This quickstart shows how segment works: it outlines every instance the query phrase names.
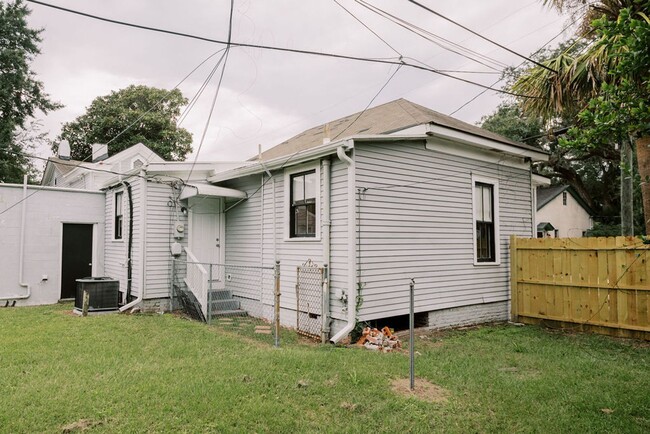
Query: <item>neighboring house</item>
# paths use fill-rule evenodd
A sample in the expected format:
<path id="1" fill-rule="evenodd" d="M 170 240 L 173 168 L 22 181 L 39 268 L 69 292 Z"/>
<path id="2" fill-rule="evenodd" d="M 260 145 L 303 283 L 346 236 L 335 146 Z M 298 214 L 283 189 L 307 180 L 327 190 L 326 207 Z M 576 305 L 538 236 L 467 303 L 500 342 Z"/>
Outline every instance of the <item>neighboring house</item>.
<path id="1" fill-rule="evenodd" d="M 592 210 L 574 189 L 567 185 L 557 185 L 559 186 L 537 187 L 537 203 L 536 222 L 538 238 L 549 237 L 561 238 L 574 237 L 581 237 L 593 227 Z"/>
<path id="2" fill-rule="evenodd" d="M 440 327 L 507 319 L 509 298 L 509 235 L 530 236 L 534 233 L 535 185 L 529 168 L 532 161 L 546 161 L 547 155 L 539 149 L 514 141 L 401 99 L 308 130 L 246 162 L 198 163 L 150 162 L 121 175 L 112 175 L 101 184 L 104 197 L 104 274 L 119 279 L 123 296 L 134 304 L 164 309 L 169 306 L 172 256 L 169 248 L 177 243 L 182 246 L 182 260 L 256 267 L 281 263 L 281 318 L 284 325 L 296 326 L 297 267 L 309 261 L 330 269 L 325 288 L 328 300 L 318 314 L 333 342 L 344 338 L 359 321 L 374 321 L 390 325 L 408 313 L 409 282 L 414 278 L 416 319 L 421 326 Z M 246 294 L 238 292 L 236 275 L 221 276 L 219 282 L 245 303 Z M 71 171 L 49 177 L 75 178 Z"/>

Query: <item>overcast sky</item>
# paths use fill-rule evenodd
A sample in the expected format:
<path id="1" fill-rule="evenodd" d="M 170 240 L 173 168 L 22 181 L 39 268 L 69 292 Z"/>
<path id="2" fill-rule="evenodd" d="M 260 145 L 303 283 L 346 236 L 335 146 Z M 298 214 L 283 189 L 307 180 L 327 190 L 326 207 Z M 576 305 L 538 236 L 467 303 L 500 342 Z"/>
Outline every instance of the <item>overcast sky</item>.
<path id="1" fill-rule="evenodd" d="M 241 160 L 256 155 L 258 144 L 267 149 L 308 128 L 363 110 L 395 71 L 395 66 L 368 63 L 249 48 L 233 48 L 230 52 L 222 85 L 199 160 Z M 94 98 L 135 83 L 171 89 L 196 66 L 223 46 L 216 44 L 115 25 L 29 3 L 32 13 L 28 21 L 32 27 L 43 28 L 41 52 L 32 65 L 48 94 L 66 106 L 42 119 L 45 128 L 53 138 L 60 132 L 61 125 L 81 115 Z M 488 73 L 452 73 L 457 76 L 489 85 L 498 79 L 497 71 L 448 51 L 371 12 L 353 0 L 337 0 L 392 46 L 394 51 L 332 0 L 235 0 L 232 41 L 376 58 L 398 58 L 396 51 L 411 63 L 423 62 L 437 69 Z M 445 1 L 419 0 L 429 7 L 522 54 L 534 52 L 559 33 L 569 20 L 543 6 L 541 0 L 461 0 Z M 44 0 L 53 4 L 113 19 L 223 40 L 227 39 L 229 0 Z M 404 98 L 448 115 L 480 92 L 481 88 L 428 72 L 402 67 L 374 102 L 373 106 L 399 98 Z M 365 0 L 370 3 L 426 30 L 491 58 L 484 62 L 498 70 L 495 64 L 518 65 L 522 59 L 475 36 L 404 0 Z M 195 151 L 202 134 L 218 78 L 218 73 L 182 125 L 193 134 Z M 502 99 L 497 93 L 489 91 L 453 116 L 471 123 L 492 112 Z M 219 58 L 217 54 L 179 87 L 187 98 L 193 97 Z M 49 149 L 39 149 L 40 156 L 51 156 Z M 567 37 L 568 31 L 551 45 Z"/>

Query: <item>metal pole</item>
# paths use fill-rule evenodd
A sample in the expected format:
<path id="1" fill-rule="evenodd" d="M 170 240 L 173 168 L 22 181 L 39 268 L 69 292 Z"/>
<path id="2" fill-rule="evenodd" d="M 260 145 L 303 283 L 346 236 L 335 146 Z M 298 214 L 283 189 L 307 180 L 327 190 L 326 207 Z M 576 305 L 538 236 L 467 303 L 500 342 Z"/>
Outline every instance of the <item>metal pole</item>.
<path id="1" fill-rule="evenodd" d="M 327 343 L 329 336 L 329 302 L 330 304 L 329 295 L 329 271 L 328 264 L 324 264 L 323 268 L 322 293 L 322 299 L 321 314 L 322 318 L 321 331 L 321 340 L 323 344 Z"/>
<path id="2" fill-rule="evenodd" d="M 209 275 L 207 299 L 207 306 L 206 310 L 207 314 L 207 323 L 211 325 L 212 317 L 212 292 L 213 270 L 213 264 L 209 264 Z"/>
<path id="3" fill-rule="evenodd" d="M 414 390 L 414 290 L 415 282 L 412 278 L 410 284 L 410 298 L 409 321 L 409 344 L 410 366 L 410 390 Z"/>
<path id="4" fill-rule="evenodd" d="M 275 274 L 274 297 L 274 328 L 275 332 L 274 341 L 275 347 L 279 347 L 280 343 L 280 337 L 279 339 L 280 329 L 280 261 L 276 259 L 275 268 Z"/>

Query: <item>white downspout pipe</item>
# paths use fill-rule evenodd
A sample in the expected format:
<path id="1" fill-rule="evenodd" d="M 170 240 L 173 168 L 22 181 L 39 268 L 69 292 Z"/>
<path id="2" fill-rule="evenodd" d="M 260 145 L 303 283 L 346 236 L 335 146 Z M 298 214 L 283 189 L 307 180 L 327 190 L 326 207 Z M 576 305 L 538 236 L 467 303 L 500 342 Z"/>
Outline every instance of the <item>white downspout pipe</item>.
<path id="1" fill-rule="evenodd" d="M 325 270 L 327 274 L 323 280 L 321 317 L 322 321 L 321 330 L 321 339 L 322 343 L 326 343 L 329 337 L 330 327 L 330 297 L 329 295 L 331 266 L 330 262 L 331 242 L 330 244 L 331 226 L 331 164 L 329 158 L 322 159 L 323 188 L 322 213 L 322 227 L 321 232 L 322 240 L 323 256 L 322 260 L 326 266 Z"/>
<path id="2" fill-rule="evenodd" d="M 356 263 L 355 259 L 356 251 L 356 245 L 355 241 L 356 237 L 356 216 L 355 212 L 356 208 L 355 175 L 355 164 L 354 160 L 345 154 L 345 150 L 343 146 L 337 147 L 337 155 L 340 161 L 347 165 L 347 183 L 348 213 L 348 287 L 347 307 L 348 321 L 345 327 L 329 340 L 335 344 L 349 334 L 354 328 L 356 324 L 356 301 L 357 297 L 356 276 Z"/>
<path id="3" fill-rule="evenodd" d="M 120 312 L 124 312 L 140 304 L 144 298 L 146 286 L 146 228 L 147 206 L 147 185 L 148 181 L 146 177 L 146 171 L 147 163 L 141 167 L 140 176 L 142 180 L 140 211 L 141 209 L 140 222 L 140 253 L 139 257 L 141 268 L 140 290 L 137 298 L 130 302 L 120 308 Z"/>
<path id="4" fill-rule="evenodd" d="M 23 196 L 21 208 L 22 208 L 20 240 L 19 265 L 19 286 L 26 288 L 26 293 L 18 296 L 0 297 L 0 300 L 11 300 L 26 299 L 31 296 L 31 288 L 29 284 L 24 282 L 24 259 L 25 243 L 26 221 L 27 184 L 28 176 L 24 174 L 23 185 Z"/>

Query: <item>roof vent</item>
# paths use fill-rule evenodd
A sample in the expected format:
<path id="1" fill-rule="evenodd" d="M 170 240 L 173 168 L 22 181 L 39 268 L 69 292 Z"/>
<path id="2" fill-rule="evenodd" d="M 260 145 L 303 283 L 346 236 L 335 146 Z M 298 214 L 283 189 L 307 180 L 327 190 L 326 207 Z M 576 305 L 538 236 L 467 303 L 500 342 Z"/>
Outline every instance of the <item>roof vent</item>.
<path id="1" fill-rule="evenodd" d="M 103 144 L 93 144 L 92 147 L 92 162 L 95 163 L 101 161 L 102 161 L 108 158 L 108 150 L 107 145 Z"/>
<path id="2" fill-rule="evenodd" d="M 69 142 L 67 140 L 63 140 L 59 143 L 58 150 L 58 157 L 63 160 L 70 160 L 71 158 L 71 151 Z"/>

